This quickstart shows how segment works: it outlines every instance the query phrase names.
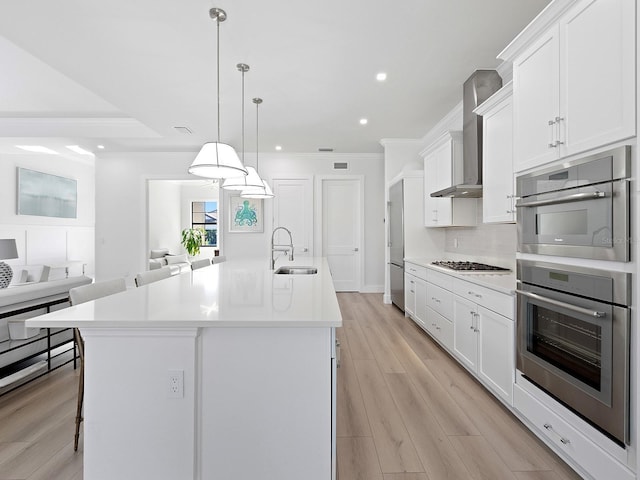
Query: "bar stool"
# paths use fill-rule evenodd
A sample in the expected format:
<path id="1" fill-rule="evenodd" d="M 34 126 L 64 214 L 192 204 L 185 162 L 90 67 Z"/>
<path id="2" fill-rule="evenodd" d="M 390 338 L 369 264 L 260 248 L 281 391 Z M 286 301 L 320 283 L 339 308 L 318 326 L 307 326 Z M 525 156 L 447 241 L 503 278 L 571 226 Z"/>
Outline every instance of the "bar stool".
<path id="1" fill-rule="evenodd" d="M 92 284 L 75 287 L 69 290 L 69 299 L 72 306 L 87 302 L 126 290 L 126 286 L 124 278 L 120 278 L 114 280 L 98 282 Z M 75 428 L 74 447 L 74 451 L 77 451 L 78 447 L 80 423 L 83 421 L 82 413 L 84 392 L 84 342 L 81 336 L 79 329 L 75 327 L 74 332 L 74 337 L 77 345 L 80 358 L 80 370 L 78 392 L 78 399 Z"/>
<path id="2" fill-rule="evenodd" d="M 161 267 L 163 268 L 142 272 L 137 274 L 135 278 L 135 282 L 137 287 L 139 287 L 167 278 L 171 277 L 171 270 L 167 267 Z"/>

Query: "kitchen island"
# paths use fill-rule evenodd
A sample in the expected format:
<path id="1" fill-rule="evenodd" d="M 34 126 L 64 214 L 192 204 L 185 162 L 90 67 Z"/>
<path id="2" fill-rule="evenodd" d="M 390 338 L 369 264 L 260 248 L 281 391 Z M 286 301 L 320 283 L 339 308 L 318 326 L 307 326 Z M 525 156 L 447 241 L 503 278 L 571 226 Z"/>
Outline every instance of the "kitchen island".
<path id="1" fill-rule="evenodd" d="M 303 259 L 304 264 L 318 268 L 317 275 L 274 275 L 266 260 L 230 261 L 178 275 L 161 281 L 29 320 L 29 327 L 79 327 L 85 341 L 84 479 L 115 479 L 286 479 L 328 480 L 335 477 L 335 328 L 341 326 L 341 316 L 327 263 L 323 258 Z"/>

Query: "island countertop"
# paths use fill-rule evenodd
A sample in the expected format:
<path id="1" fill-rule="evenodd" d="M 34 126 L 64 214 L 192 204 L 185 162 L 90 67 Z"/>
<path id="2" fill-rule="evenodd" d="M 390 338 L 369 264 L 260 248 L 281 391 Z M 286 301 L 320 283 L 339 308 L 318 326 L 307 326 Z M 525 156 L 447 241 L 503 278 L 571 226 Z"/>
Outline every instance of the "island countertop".
<path id="1" fill-rule="evenodd" d="M 295 262 L 280 265 L 300 265 L 317 267 L 319 273 L 310 275 L 277 275 L 269 268 L 268 259 L 232 260 L 193 271 L 180 274 L 137 288 L 27 320 L 27 325 L 33 327 L 146 328 L 212 327 L 341 327 L 342 320 L 328 264 L 325 258 L 301 258 Z"/>

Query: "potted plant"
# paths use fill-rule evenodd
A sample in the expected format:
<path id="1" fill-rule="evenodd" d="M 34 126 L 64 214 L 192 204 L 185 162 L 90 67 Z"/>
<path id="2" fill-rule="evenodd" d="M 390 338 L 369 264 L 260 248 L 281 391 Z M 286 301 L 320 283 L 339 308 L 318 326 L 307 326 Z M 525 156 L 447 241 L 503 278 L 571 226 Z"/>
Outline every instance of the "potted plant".
<path id="1" fill-rule="evenodd" d="M 182 239 L 181 243 L 187 251 L 189 255 L 193 257 L 198 255 L 200 252 L 200 248 L 204 241 L 206 237 L 205 230 L 201 227 L 196 228 L 190 228 L 182 230 Z"/>

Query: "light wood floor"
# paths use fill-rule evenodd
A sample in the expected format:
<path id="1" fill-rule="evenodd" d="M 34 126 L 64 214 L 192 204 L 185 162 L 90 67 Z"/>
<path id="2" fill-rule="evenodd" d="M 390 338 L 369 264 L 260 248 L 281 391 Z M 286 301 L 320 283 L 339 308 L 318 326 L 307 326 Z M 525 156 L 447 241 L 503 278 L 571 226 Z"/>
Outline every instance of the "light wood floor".
<path id="1" fill-rule="evenodd" d="M 544 445 L 426 334 L 395 307 L 383 304 L 380 294 L 351 294 L 338 294 L 343 320 L 343 328 L 337 330 L 341 345 L 341 366 L 338 373 L 337 435 L 339 480 L 503 480 L 567 480 L 581 478 Z"/>
<path id="2" fill-rule="evenodd" d="M 424 333 L 394 307 L 382 304 L 381 294 L 348 294 L 338 295 L 345 325 L 338 332 L 342 355 L 338 378 L 337 434 L 339 480 L 502 480 L 571 480 L 580 478 L 538 440 Z M 67 366 L 0 398 L 0 480 L 82 480 L 82 435 L 78 453 L 73 451 L 73 435 L 78 372 Z"/>

